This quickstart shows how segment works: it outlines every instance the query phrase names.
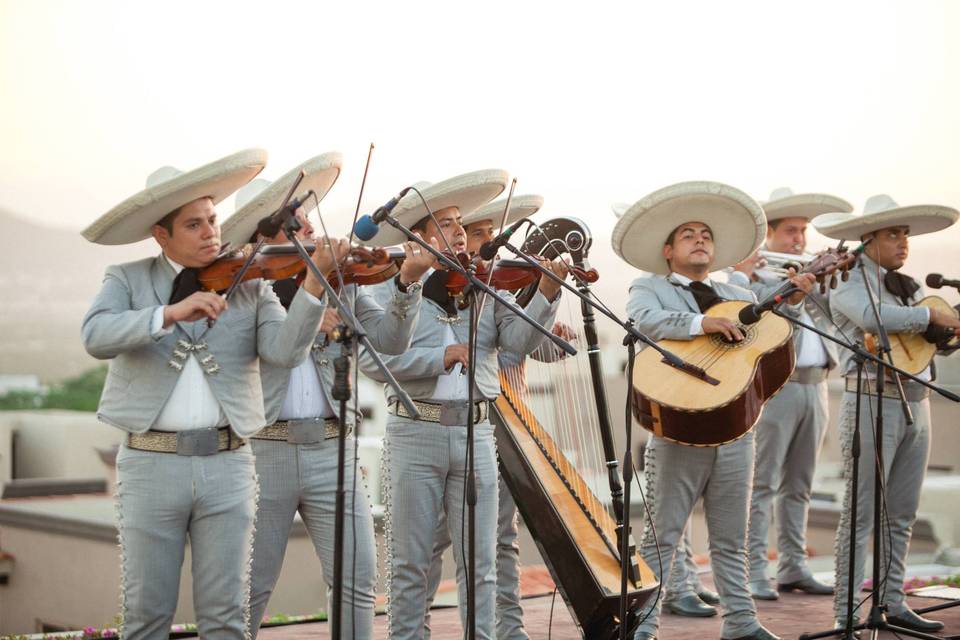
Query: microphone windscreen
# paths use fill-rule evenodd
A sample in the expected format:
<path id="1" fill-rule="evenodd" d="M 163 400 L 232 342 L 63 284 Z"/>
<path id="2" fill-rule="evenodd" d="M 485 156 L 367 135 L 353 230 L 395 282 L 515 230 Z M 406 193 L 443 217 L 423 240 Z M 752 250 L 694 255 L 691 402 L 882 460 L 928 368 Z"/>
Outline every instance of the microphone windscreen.
<path id="1" fill-rule="evenodd" d="M 370 215 L 364 215 L 359 218 L 355 224 L 353 232 L 355 236 L 362 241 L 368 241 L 377 235 L 380 226 L 374 221 Z"/>
<path id="2" fill-rule="evenodd" d="M 738 314 L 738 318 L 741 323 L 745 325 L 749 325 L 754 324 L 760 320 L 761 316 L 761 312 L 757 309 L 757 305 L 750 304 L 742 308 Z"/>
<path id="3" fill-rule="evenodd" d="M 925 282 L 927 286 L 933 288 L 938 289 L 942 287 L 942 282 L 943 278 L 941 274 L 932 273 L 927 275 Z"/>
<path id="4" fill-rule="evenodd" d="M 478 255 L 484 260 L 492 260 L 496 255 L 498 250 L 498 246 L 492 241 L 488 241 L 483 243 L 478 251 Z"/>

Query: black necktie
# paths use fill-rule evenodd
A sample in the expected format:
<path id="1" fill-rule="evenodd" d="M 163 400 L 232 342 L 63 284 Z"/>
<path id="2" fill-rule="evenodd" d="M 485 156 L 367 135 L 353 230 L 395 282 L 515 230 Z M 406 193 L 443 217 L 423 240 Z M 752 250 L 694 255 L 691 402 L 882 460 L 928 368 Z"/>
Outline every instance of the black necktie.
<path id="1" fill-rule="evenodd" d="M 288 309 L 299 288 L 295 278 L 286 278 L 288 279 L 278 280 L 273 282 L 272 287 L 284 308 Z"/>
<path id="2" fill-rule="evenodd" d="M 919 284 L 912 278 L 894 270 L 888 270 L 884 276 L 884 282 L 885 286 L 890 293 L 900 298 L 904 305 L 909 305 L 912 297 L 920 288 Z"/>
<path id="3" fill-rule="evenodd" d="M 693 293 L 696 302 L 702 314 L 710 308 L 723 300 L 714 290 L 713 288 L 702 282 L 694 281 L 686 288 Z"/>
<path id="4" fill-rule="evenodd" d="M 201 290 L 198 277 L 199 269 L 193 268 L 183 268 L 173 281 L 171 297 L 168 304 L 175 304 L 188 297 L 194 293 Z"/>
<path id="5" fill-rule="evenodd" d="M 455 301 L 450 295 L 446 285 L 448 277 L 448 272 L 443 270 L 435 270 L 428 278 L 424 284 L 422 292 L 423 297 L 430 299 L 443 308 L 449 317 L 456 317 L 458 313 Z"/>

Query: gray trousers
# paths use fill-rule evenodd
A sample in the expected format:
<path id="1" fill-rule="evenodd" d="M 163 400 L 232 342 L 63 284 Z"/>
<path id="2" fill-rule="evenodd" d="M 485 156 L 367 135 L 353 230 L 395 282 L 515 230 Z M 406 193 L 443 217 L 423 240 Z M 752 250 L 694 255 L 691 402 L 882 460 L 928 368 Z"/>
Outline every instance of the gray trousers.
<path id="1" fill-rule="evenodd" d="M 529 640 L 523 625 L 519 578 L 520 574 L 518 515 L 516 504 L 506 484 L 501 477 L 498 483 L 499 490 L 496 567 L 496 636 L 498 640 Z M 428 576 L 424 639 L 431 638 L 430 622 L 431 616 L 430 610 L 442 576 L 442 555 L 452 544 L 447 525 L 446 516 L 442 513 L 435 535 L 434 552 Z M 464 610 L 466 603 L 461 600 L 458 605 Z"/>
<path id="2" fill-rule="evenodd" d="M 252 623 L 250 636 L 255 637 L 281 570 L 285 551 L 295 514 L 299 511 L 322 567 L 323 578 L 328 588 L 328 610 L 332 603 L 334 560 L 335 515 L 338 438 L 333 438 L 314 444 L 292 444 L 282 441 L 251 439 L 260 481 L 260 498 L 253 557 L 253 572 L 250 602 Z M 342 617 L 341 631 L 344 638 L 368 639 L 372 636 L 375 598 L 376 554 L 373 519 L 364 484 L 359 478 L 354 491 L 353 437 L 345 442 L 347 450 L 343 568 Z"/>
<path id="3" fill-rule="evenodd" d="M 704 588 L 698 576 L 698 569 L 693 557 L 691 529 L 689 521 L 678 544 L 671 567 L 664 572 L 669 576 L 662 586 L 662 598 L 665 603 L 677 600 L 689 595 L 695 595 Z M 645 500 L 652 512 L 655 508 L 653 501 L 655 496 L 658 476 L 656 464 L 645 464 L 650 459 L 645 452 L 655 449 L 658 444 L 666 441 L 659 438 L 650 437 L 644 450 L 645 459 L 644 474 L 644 494 Z M 655 459 L 655 454 L 651 453 L 652 459 Z"/>
<path id="4" fill-rule="evenodd" d="M 465 578 L 466 527 L 465 480 L 466 428 L 412 420 L 392 415 L 388 420 L 384 451 L 384 477 L 388 515 L 387 532 L 388 544 L 389 638 L 394 639 L 423 639 L 427 599 L 428 577 L 434 552 L 437 523 L 442 513 L 446 514 L 448 531 L 453 544 L 460 601 L 466 603 Z M 475 427 L 475 463 L 477 496 L 476 515 L 476 638 L 491 640 L 495 637 L 496 566 L 496 527 L 498 507 L 497 468 L 493 428 L 489 422 L 482 422 Z M 461 623 L 466 622 L 461 609 Z"/>
<path id="5" fill-rule="evenodd" d="M 906 557 L 913 524 L 915 520 L 930 450 L 930 420 L 929 399 L 909 403 L 915 423 L 907 427 L 898 400 L 883 399 L 884 434 L 882 444 L 883 474 L 886 491 L 887 520 L 890 530 L 890 547 L 886 546 L 886 530 L 883 535 L 884 551 L 881 557 L 881 575 L 887 574 L 888 580 L 882 587 L 889 615 L 901 614 L 907 607 L 903 587 Z M 861 452 L 859 463 L 859 490 L 857 496 L 857 519 L 854 578 L 855 587 L 858 591 L 863 582 L 866 551 L 873 527 L 874 471 L 876 467 L 874 421 L 877 408 L 876 397 L 864 395 L 860 422 Z M 836 581 L 834 607 L 838 620 L 845 620 L 848 578 L 850 510 L 853 497 L 850 482 L 852 471 L 851 448 L 855 421 L 856 395 L 848 391 L 843 397 L 840 407 L 840 435 L 842 452 L 845 460 L 844 472 L 847 483 L 835 545 Z M 860 593 L 855 593 L 854 607 L 860 599 Z M 885 566 L 889 554 L 890 566 Z"/>
<path id="6" fill-rule="evenodd" d="M 807 517 L 816 463 L 828 423 L 827 382 L 815 384 L 788 383 L 766 404 L 754 430 L 756 442 L 756 460 L 750 514 L 748 541 L 751 582 L 767 581 L 768 551 L 768 533 L 771 515 L 775 507 L 778 555 L 777 582 L 790 583 L 810 577 L 812 573 L 807 565 L 806 542 Z"/>
<path id="7" fill-rule="evenodd" d="M 135 450 L 123 445 L 117 457 L 117 505 L 119 538 L 121 547 L 121 611 L 123 618 L 121 636 L 125 639 L 168 639 L 177 603 L 180 574 L 188 535 L 191 549 L 194 603 L 199 633 L 204 638 L 243 640 L 248 625 L 249 613 L 250 556 L 256 510 L 257 482 L 254 458 L 248 446 L 207 456 L 184 456 Z"/>
<path id="8" fill-rule="evenodd" d="M 656 475 L 652 516 L 660 549 L 659 557 L 651 528 L 647 527 L 642 541 L 641 554 L 648 566 L 658 575 L 661 565 L 665 571 L 674 564 L 675 553 L 697 499 L 703 498 L 709 538 L 710 557 L 716 585 L 724 609 L 722 637 L 737 637 L 754 632 L 759 626 L 755 607 L 747 585 L 746 531 L 754 457 L 754 436 L 751 432 L 737 441 L 714 448 L 691 447 L 662 440 L 647 450 L 646 463 Z M 662 598 L 645 606 L 639 617 L 648 616 L 637 631 L 655 635 L 658 628 Z"/>

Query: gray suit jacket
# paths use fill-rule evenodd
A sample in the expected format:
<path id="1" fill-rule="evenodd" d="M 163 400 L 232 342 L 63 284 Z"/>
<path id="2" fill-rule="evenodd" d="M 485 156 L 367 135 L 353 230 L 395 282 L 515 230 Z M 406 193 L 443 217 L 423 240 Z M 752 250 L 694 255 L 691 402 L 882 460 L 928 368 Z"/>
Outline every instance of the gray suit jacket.
<path id="1" fill-rule="evenodd" d="M 690 329 L 694 317 L 701 314 L 693 294 L 671 278 L 658 275 L 647 275 L 636 279 L 631 283 L 627 305 L 627 313 L 638 330 L 655 340 L 667 339 L 682 340 L 691 340 Z M 755 302 L 757 297 L 750 291 L 727 283 L 713 281 L 714 290 L 722 299 Z"/>
<path id="2" fill-rule="evenodd" d="M 82 339 L 87 352 L 97 358 L 111 360 L 97 415 L 103 421 L 130 432 L 144 432 L 153 425 L 177 382 L 179 371 L 169 365 L 179 341 L 206 344 L 206 349 L 196 352 L 199 359 L 212 355 L 220 370 L 205 377 L 233 428 L 241 436 L 251 435 L 265 425 L 264 411 L 259 372 L 259 359 L 283 367 L 293 367 L 303 360 L 315 335 L 325 306 L 310 302 L 302 291 L 297 294 L 287 314 L 268 284 L 261 280 L 246 281 L 237 288 L 227 309 L 209 331 L 204 320 L 191 323 L 177 323 L 173 332 L 155 340 L 151 334 L 151 320 L 156 309 L 166 304 L 171 294 L 174 272 L 166 260 L 160 256 L 108 267 L 102 287 L 82 323 Z"/>
<path id="3" fill-rule="evenodd" d="M 831 311 L 843 334 L 850 340 L 862 343 L 866 332 L 876 334 L 878 329 L 864 284 L 863 275 L 858 267 L 850 270 L 850 276 L 847 282 L 840 282 L 831 295 Z M 920 333 L 925 331 L 928 325 L 927 310 L 904 305 L 898 297 L 890 293 L 877 276 L 877 264 L 865 255 L 861 255 L 868 282 L 875 300 L 879 301 L 881 319 L 888 333 Z M 855 372 L 856 365 L 849 351 L 844 349 L 840 354 L 841 362 L 840 370 L 845 376 Z M 911 305 L 916 303 L 926 295 L 922 285 L 910 300 Z"/>
<path id="4" fill-rule="evenodd" d="M 468 337 L 469 311 L 461 311 L 456 319 L 448 319 L 443 309 L 430 299 L 424 299 L 420 307 L 418 321 L 410 349 L 400 355 L 383 357 L 386 365 L 414 400 L 430 400 L 439 376 L 447 373 L 444 367 L 444 335 L 446 326 L 451 326 L 458 343 L 467 343 Z M 475 382 L 475 399 L 495 399 L 500 393 L 498 349 L 526 354 L 540 346 L 543 336 L 503 306 L 487 299 L 479 325 Z M 552 327 L 560 298 L 551 303 L 538 292 L 525 310 L 530 317 L 548 328 Z M 361 356 L 361 369 L 370 377 L 381 382 L 386 381 L 369 358 Z M 371 292 L 380 301 L 390 294 L 383 284 L 371 288 Z M 385 390 L 389 402 L 394 399 L 392 391 L 388 386 Z M 512 294 L 501 291 L 502 295 L 514 302 Z"/>
<path id="5" fill-rule="evenodd" d="M 374 348 L 383 353 L 396 354 L 401 353 L 409 347 L 415 328 L 421 302 L 421 293 L 401 293 L 391 279 L 392 294 L 386 302 L 386 306 L 381 306 L 364 287 L 358 288 L 352 285 L 347 288 L 347 299 L 368 336 Z M 341 354 L 341 345 L 328 343 L 326 334 L 321 332 L 316 336 L 310 351 L 310 358 L 316 367 L 321 384 L 321 391 L 335 416 L 339 416 L 339 402 L 334 400 L 331 395 L 334 377 L 333 361 Z M 288 390 L 291 370 L 264 362 L 261 366 L 261 372 L 267 424 L 272 424 L 278 419 Z M 347 402 L 349 424 L 356 425 L 361 417 L 355 410 L 353 403 Z M 357 300 L 354 307 L 352 300 L 353 296 Z"/>

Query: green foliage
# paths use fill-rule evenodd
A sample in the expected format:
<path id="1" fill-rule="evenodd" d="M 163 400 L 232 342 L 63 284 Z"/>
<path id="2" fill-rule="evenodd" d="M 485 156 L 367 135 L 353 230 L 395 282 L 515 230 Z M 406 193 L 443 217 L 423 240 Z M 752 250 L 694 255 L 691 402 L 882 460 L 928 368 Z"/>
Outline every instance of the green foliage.
<path id="1" fill-rule="evenodd" d="M 46 393 L 26 391 L 12 391 L 0 397 L 0 410 L 63 409 L 79 411 L 96 411 L 105 381 L 108 366 L 102 365 L 65 380 L 54 386 Z"/>

